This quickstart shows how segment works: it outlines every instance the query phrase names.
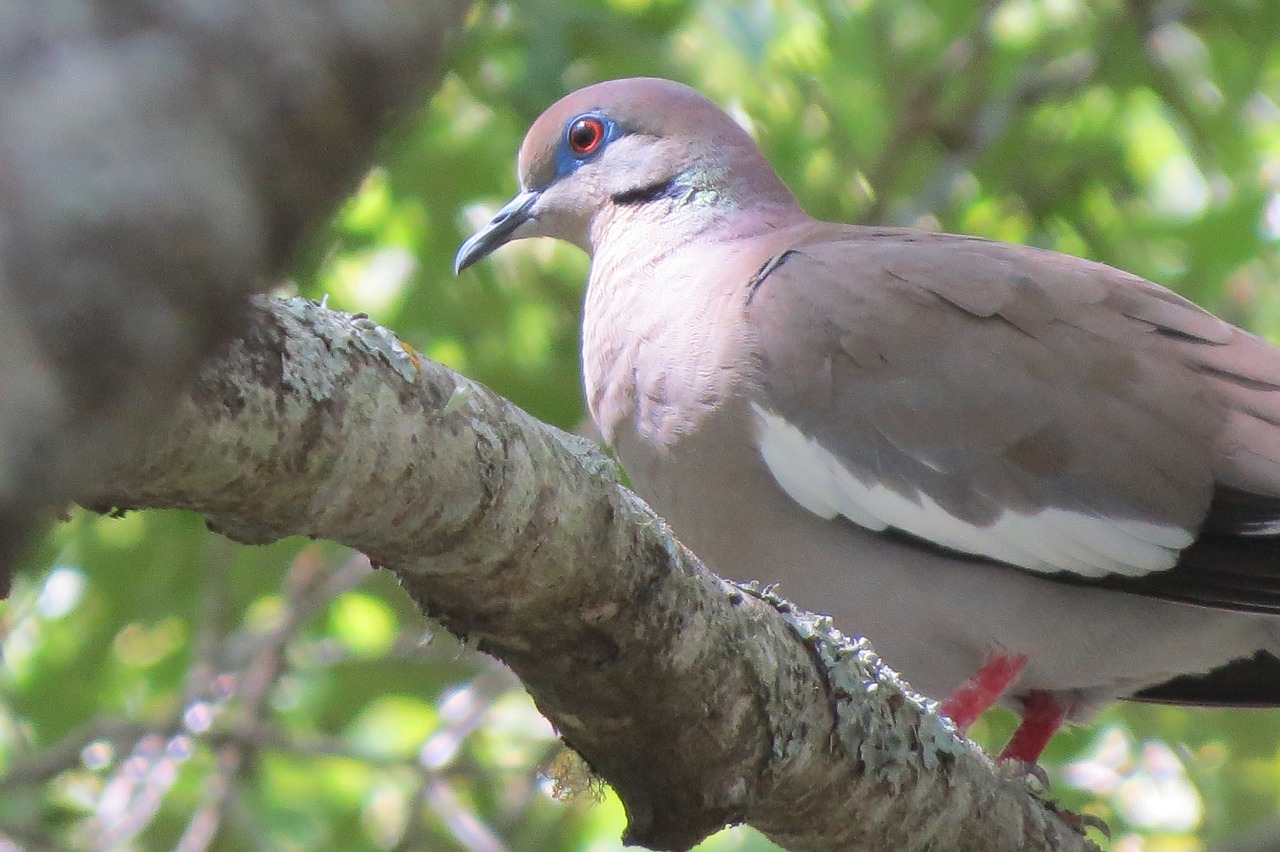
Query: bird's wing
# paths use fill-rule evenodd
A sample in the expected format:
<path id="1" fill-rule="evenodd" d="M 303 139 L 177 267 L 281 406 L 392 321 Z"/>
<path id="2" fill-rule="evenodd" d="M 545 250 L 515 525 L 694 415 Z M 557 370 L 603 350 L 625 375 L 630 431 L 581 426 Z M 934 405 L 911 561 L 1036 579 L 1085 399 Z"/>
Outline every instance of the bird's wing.
<path id="1" fill-rule="evenodd" d="M 1280 610 L 1280 351 L 1155 284 L 1100 264 L 1041 250 L 950 235 L 815 224 L 781 235 L 748 283 L 747 320 L 760 361 L 761 390 L 753 404 L 758 447 L 781 488 L 810 512 L 908 536 L 928 544 L 1069 580 L 1230 608 Z"/>

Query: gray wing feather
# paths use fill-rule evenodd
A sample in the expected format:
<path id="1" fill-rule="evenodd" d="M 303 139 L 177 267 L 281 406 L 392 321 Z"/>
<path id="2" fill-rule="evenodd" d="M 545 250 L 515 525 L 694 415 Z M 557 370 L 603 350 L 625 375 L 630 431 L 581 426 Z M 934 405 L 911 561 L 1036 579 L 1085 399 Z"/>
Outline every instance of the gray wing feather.
<path id="1" fill-rule="evenodd" d="M 748 310 L 761 362 L 762 403 L 832 455 L 858 480 L 920 503 L 928 501 L 965 523 L 984 528 L 1012 512 L 1028 518 L 1049 508 L 1099 518 L 1200 530 L 1220 486 L 1275 498 L 1280 490 L 1280 352 L 1159 286 L 1103 265 L 1050 252 L 965 237 L 819 225 L 797 235 L 753 294 Z M 1088 548 L 1087 531 L 1063 534 L 1065 547 Z"/>

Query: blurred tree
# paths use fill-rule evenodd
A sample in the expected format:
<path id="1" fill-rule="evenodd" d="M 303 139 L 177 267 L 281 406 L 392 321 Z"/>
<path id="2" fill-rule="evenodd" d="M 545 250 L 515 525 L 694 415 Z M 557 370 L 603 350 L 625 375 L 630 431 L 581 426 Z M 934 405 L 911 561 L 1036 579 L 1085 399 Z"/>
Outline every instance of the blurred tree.
<path id="1" fill-rule="evenodd" d="M 545 420 L 573 429 L 583 419 L 577 362 L 577 312 L 586 259 L 558 243 L 520 243 L 459 281 L 447 273 L 456 244 L 513 192 L 514 153 L 527 123 L 560 94 L 597 79 L 635 74 L 670 76 L 702 88 L 745 123 L 810 212 L 829 219 L 918 225 L 1043 246 L 1109 262 L 1171 287 L 1264 336 L 1280 334 L 1276 240 L 1280 237 L 1280 4 L 1243 0 L 1196 4 L 1179 0 L 895 0 L 525 0 L 475 8 L 452 74 L 433 100 L 394 133 L 379 162 L 296 271 L 297 289 L 345 310 L 364 310 L 430 356 L 479 379 Z M 107 520 L 79 512 L 51 534 L 2 611 L 0 834 L 31 848 L 405 849 L 612 849 L 622 825 L 616 802 L 552 802 L 541 776 L 556 753 L 554 736 L 504 674 L 446 638 L 422 642 L 431 629 L 390 580 L 337 548 L 295 541 L 258 549 L 230 545 L 187 515 L 154 512 Z M 1057 738 L 1045 759 L 1064 804 L 1107 820 L 1117 849 L 1196 849 L 1268 825 L 1280 804 L 1280 713 L 1187 710 L 1130 705 L 1107 711 L 1092 728 Z M 220 747 L 214 733 L 226 719 L 253 719 L 271 733 L 256 752 Z M 707 850 L 772 848 L 747 830 L 708 840 Z M 998 717 L 981 722 L 974 735 L 999 742 L 1010 722 Z M 1251 848 L 1280 847 L 1279 830 Z"/>

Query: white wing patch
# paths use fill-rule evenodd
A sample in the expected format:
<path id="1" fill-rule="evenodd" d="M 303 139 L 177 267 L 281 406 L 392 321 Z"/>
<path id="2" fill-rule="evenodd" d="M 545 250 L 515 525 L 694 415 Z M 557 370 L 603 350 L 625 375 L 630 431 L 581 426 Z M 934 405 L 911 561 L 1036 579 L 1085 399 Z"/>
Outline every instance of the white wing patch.
<path id="1" fill-rule="evenodd" d="M 1136 576 L 1173 567 L 1180 551 L 1193 541 L 1194 534 L 1180 527 L 1045 507 L 1034 515 L 1007 511 L 989 526 L 978 526 L 956 517 L 924 494 L 912 499 L 875 482 L 864 482 L 849 472 L 833 454 L 780 416 L 753 403 L 758 427 L 758 448 L 772 475 L 785 492 L 805 509 L 826 519 L 841 515 L 867 529 L 879 531 L 892 527 L 956 551 L 985 557 L 1040 572 L 1067 571 L 1091 578 L 1115 574 Z"/>

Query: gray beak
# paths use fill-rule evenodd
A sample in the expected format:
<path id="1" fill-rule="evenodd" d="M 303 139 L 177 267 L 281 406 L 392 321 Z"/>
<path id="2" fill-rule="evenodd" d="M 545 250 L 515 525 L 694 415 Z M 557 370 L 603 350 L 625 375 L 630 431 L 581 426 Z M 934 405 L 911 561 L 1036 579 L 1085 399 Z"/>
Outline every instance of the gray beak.
<path id="1" fill-rule="evenodd" d="M 518 227 L 529 219 L 531 209 L 540 196 L 540 191 L 521 192 L 509 202 L 496 214 L 492 220 L 469 238 L 461 245 L 455 257 L 454 270 L 456 275 L 483 258 L 512 239 L 512 235 Z"/>

